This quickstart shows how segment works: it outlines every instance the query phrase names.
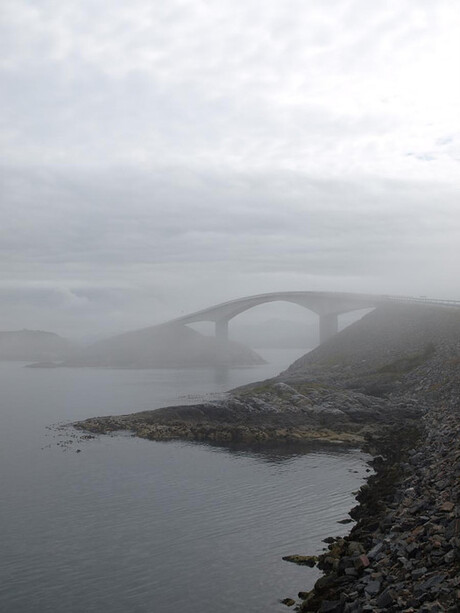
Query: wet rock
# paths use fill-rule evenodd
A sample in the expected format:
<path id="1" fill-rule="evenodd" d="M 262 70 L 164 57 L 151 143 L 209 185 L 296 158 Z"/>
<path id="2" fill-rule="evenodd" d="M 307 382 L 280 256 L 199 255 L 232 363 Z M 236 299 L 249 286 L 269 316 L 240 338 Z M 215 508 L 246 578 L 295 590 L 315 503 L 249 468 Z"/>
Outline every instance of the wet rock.
<path id="1" fill-rule="evenodd" d="M 367 555 L 368 559 L 373 559 L 377 558 L 382 551 L 384 547 L 384 545 L 382 542 L 378 543 L 368 551 Z"/>
<path id="2" fill-rule="evenodd" d="M 356 558 L 354 562 L 354 565 L 356 569 L 362 569 L 366 568 L 370 566 L 370 562 L 368 556 L 364 555 L 366 554 L 362 554 Z"/>
<path id="3" fill-rule="evenodd" d="M 385 609 L 391 605 L 396 601 L 396 597 L 397 595 L 393 588 L 388 587 L 377 597 L 376 602 L 377 607 L 381 609 Z"/>
<path id="4" fill-rule="evenodd" d="M 319 609 L 319 613 L 342 613 L 343 609 L 343 604 L 341 601 L 337 600 L 331 601 L 327 600 L 323 600 Z"/>
<path id="5" fill-rule="evenodd" d="M 364 554 L 365 549 L 364 548 L 362 544 L 356 541 L 350 541 L 347 546 L 347 550 L 349 555 L 353 556 L 354 555 Z"/>
<path id="6" fill-rule="evenodd" d="M 429 570 L 425 567 L 421 567 L 412 571 L 411 575 L 414 580 L 418 579 L 424 576 L 428 571 Z"/>
<path id="7" fill-rule="evenodd" d="M 307 556 L 295 554 L 291 555 L 285 556 L 281 559 L 301 566 L 305 566 L 314 567 L 318 560 L 318 556 Z"/>
<path id="8" fill-rule="evenodd" d="M 377 595 L 381 588 L 381 582 L 376 580 L 370 580 L 364 588 L 365 593 L 366 593 L 372 596 Z"/>
<path id="9" fill-rule="evenodd" d="M 447 501 L 440 505 L 440 511 L 449 513 L 455 508 L 455 504 L 454 503 L 450 501 Z"/>
<path id="10" fill-rule="evenodd" d="M 316 592 L 320 592 L 334 585 L 337 579 L 337 574 L 333 572 L 323 576 L 318 579 L 315 584 L 314 588 Z"/>
<path id="11" fill-rule="evenodd" d="M 402 450 L 405 444 L 402 436 L 399 443 L 390 440 L 375 442 L 376 450 L 387 448 L 382 461 L 377 463 L 376 473 L 358 493 L 359 507 L 353 509 L 352 514 L 358 521 L 341 545 L 331 544 L 337 550 L 319 556 L 318 566 L 327 572 L 332 568 L 331 559 L 335 564 L 335 578 L 317 583 L 319 597 L 340 601 L 344 612 L 385 610 L 394 611 L 457 611 L 460 592 L 460 558 L 455 555 L 460 549 L 460 520 L 455 502 L 460 499 L 460 406 L 452 407 L 433 407 L 424 415 L 424 429 L 418 442 L 414 439 L 419 451 L 405 457 L 415 461 L 402 468 L 397 449 Z M 361 545 L 367 553 L 358 554 L 361 548 L 355 544 Z M 442 488 L 437 487 L 438 480 L 442 480 Z"/>
<path id="12" fill-rule="evenodd" d="M 442 574 L 435 574 L 430 577 L 425 581 L 418 586 L 417 585 L 417 590 L 422 592 L 426 592 L 436 587 L 440 584 L 446 579 L 446 575 Z"/>

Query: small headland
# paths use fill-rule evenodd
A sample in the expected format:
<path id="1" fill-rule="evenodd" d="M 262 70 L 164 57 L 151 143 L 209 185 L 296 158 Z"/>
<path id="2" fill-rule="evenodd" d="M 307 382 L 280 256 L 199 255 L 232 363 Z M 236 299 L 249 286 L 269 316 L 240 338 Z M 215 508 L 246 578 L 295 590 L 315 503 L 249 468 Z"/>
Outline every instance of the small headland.
<path id="1" fill-rule="evenodd" d="M 460 385 L 460 310 L 443 307 L 395 304 L 379 308 L 296 362 L 285 372 L 273 379 L 234 390 L 218 401 L 190 406 L 172 407 L 128 415 L 93 418 L 74 425 L 79 429 L 100 434 L 127 429 L 137 436 L 154 440 L 184 439 L 211 442 L 215 444 L 273 441 L 288 444 L 313 440 L 360 446 L 373 455 L 375 473 L 361 489 L 357 497 L 358 506 L 349 513 L 357 522 L 348 537 L 332 540 L 326 553 L 300 552 L 301 556 L 318 556 L 314 561 L 325 573 L 310 591 L 300 592 L 297 598 L 288 598 L 284 601 L 300 610 L 341 613 L 367 611 L 457 611 L 460 594 L 460 452 L 459 441 Z"/>
<path id="2" fill-rule="evenodd" d="M 58 365 L 62 367 L 86 367 L 140 369 L 157 368 L 177 368 L 200 367 L 213 365 L 222 366 L 249 366 L 263 364 L 264 360 L 256 352 L 241 344 L 229 341 L 218 340 L 211 336 L 206 336 L 184 325 L 164 324 L 124 333 L 100 341 L 74 352 L 72 356 Z"/>

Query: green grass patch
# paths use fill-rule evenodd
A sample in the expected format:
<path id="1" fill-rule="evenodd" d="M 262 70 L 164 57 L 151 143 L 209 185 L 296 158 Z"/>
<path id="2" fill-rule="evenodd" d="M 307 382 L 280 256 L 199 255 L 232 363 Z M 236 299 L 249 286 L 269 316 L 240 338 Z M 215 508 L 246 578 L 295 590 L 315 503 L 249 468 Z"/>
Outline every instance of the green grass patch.
<path id="1" fill-rule="evenodd" d="M 320 383 L 312 382 L 303 382 L 301 383 L 292 383 L 290 384 L 295 390 L 301 394 L 308 394 L 309 392 L 317 390 L 318 391 L 328 389 L 328 386 Z"/>
<path id="2" fill-rule="evenodd" d="M 335 354 L 330 356 L 324 360 L 321 361 L 321 365 L 329 368 L 334 366 L 343 365 L 347 362 L 347 358 L 344 355 L 340 354 Z"/>
<path id="3" fill-rule="evenodd" d="M 263 383 L 259 385 L 251 385 L 247 387 L 248 388 L 237 392 L 235 395 L 240 397 L 251 396 L 260 394 L 273 393 L 277 393 L 277 391 L 272 383 Z"/>
<path id="4" fill-rule="evenodd" d="M 397 375 L 406 373 L 421 365 L 435 353 L 435 348 L 433 344 L 429 343 L 422 352 L 411 354 L 398 359 L 386 364 L 376 371 L 379 373 L 385 373 Z"/>

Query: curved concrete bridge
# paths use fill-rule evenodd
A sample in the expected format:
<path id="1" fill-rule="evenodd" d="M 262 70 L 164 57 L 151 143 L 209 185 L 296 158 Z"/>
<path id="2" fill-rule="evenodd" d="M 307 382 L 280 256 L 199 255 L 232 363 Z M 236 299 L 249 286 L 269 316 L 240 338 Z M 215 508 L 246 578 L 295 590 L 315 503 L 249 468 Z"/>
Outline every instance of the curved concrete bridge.
<path id="1" fill-rule="evenodd" d="M 278 292 L 262 294 L 240 298 L 216 305 L 173 320 L 167 323 L 181 323 L 185 324 L 208 321 L 215 323 L 215 334 L 217 339 L 228 340 L 228 324 L 230 320 L 245 311 L 261 304 L 278 301 L 283 301 L 297 304 L 317 314 L 319 318 L 320 343 L 324 342 L 338 332 L 338 315 L 357 310 L 376 307 L 382 304 L 392 302 L 399 302 L 433 304 L 451 306 L 460 306 L 460 301 L 447 301 L 395 296 L 329 292 L 310 292 L 295 291 L 291 292 Z"/>

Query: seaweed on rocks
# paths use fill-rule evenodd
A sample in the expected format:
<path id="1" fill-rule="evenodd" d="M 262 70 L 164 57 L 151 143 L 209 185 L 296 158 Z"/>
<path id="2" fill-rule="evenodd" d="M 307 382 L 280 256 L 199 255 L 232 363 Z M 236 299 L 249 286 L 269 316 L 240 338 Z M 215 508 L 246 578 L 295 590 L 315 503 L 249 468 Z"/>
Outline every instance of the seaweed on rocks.
<path id="1" fill-rule="evenodd" d="M 359 504 L 350 511 L 350 515 L 354 520 L 370 521 L 374 523 L 376 518 L 385 511 L 385 504 L 394 493 L 395 487 L 403 477 L 404 473 L 402 466 L 403 460 L 407 459 L 409 451 L 415 447 L 419 441 L 422 434 L 423 427 L 419 421 L 412 420 L 410 424 L 406 423 L 389 428 L 381 434 L 369 433 L 366 442 L 363 446 L 363 451 L 371 452 L 374 457 L 370 464 L 376 473 L 368 478 L 367 483 L 362 486 L 356 497 Z"/>

